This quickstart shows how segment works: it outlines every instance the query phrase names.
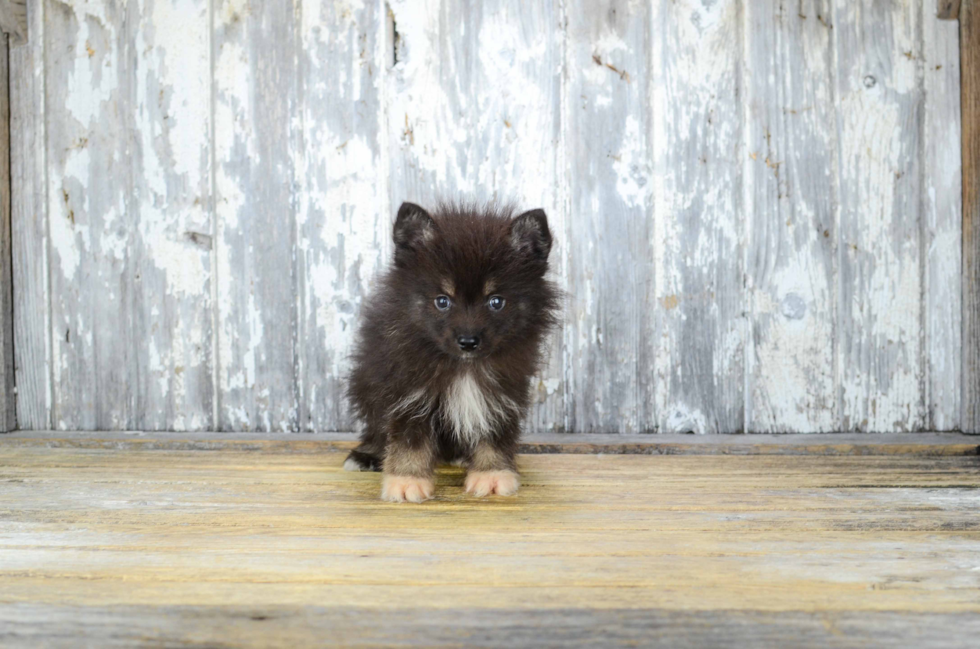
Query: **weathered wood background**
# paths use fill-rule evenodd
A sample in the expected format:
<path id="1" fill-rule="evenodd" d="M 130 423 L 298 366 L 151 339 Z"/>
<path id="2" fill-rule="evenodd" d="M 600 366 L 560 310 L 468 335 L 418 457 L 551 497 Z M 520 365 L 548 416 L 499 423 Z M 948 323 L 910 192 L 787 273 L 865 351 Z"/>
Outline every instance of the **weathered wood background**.
<path id="1" fill-rule="evenodd" d="M 510 200 L 547 210 L 559 242 L 553 256 L 556 277 L 568 292 L 565 327 L 555 336 L 549 368 L 536 382 L 532 429 L 577 432 L 762 432 L 955 430 L 961 424 L 961 195 L 958 23 L 936 19 L 936 0 L 688 0 L 641 2 L 489 0 L 474 2 L 260 0 L 33 0 L 28 3 L 28 43 L 11 48 L 14 303 L 18 417 L 21 428 L 338 431 L 353 427 L 342 394 L 349 350 L 363 297 L 388 256 L 391 215 L 403 199 L 430 205 L 437 197 Z"/>

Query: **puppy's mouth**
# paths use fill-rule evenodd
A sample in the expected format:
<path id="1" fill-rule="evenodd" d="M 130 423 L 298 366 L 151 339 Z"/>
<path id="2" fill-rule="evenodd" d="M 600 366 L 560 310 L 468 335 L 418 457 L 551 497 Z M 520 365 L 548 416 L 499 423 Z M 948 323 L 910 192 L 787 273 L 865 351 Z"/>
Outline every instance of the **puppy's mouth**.
<path id="1" fill-rule="evenodd" d="M 460 350 L 456 352 L 456 357 L 465 362 L 473 362 L 484 358 L 489 355 L 488 350 L 481 348 L 474 350 Z"/>

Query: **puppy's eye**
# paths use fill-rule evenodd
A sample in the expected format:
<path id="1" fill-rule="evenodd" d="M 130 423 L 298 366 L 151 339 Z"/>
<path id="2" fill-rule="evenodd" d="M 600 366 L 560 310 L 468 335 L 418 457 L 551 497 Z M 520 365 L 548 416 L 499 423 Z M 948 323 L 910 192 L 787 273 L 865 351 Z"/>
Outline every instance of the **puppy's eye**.
<path id="1" fill-rule="evenodd" d="M 491 296 L 488 301 L 488 307 L 493 311 L 498 311 L 502 310 L 505 304 L 505 299 L 500 296 Z"/>
<path id="2" fill-rule="evenodd" d="M 441 311 L 446 311 L 452 306 L 452 302 L 449 296 L 441 295 L 435 298 L 434 303 L 437 309 Z"/>

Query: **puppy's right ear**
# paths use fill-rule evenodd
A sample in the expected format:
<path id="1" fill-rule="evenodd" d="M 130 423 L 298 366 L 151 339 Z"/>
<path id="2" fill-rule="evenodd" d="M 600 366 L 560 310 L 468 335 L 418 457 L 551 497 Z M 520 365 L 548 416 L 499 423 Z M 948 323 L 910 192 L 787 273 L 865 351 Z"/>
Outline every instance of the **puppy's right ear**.
<path id="1" fill-rule="evenodd" d="M 541 209 L 535 209 L 523 213 L 514 218 L 511 224 L 511 239 L 514 246 L 517 250 L 529 258 L 539 262 L 546 262 L 552 245 L 552 236 L 549 229 L 545 212 Z"/>
<path id="2" fill-rule="evenodd" d="M 395 246 L 395 264 L 399 267 L 404 267 L 410 264 L 415 257 L 417 251 L 434 234 L 435 224 L 431 217 L 422 207 L 410 202 L 404 202 L 399 209 L 393 231 L 393 239 Z"/>

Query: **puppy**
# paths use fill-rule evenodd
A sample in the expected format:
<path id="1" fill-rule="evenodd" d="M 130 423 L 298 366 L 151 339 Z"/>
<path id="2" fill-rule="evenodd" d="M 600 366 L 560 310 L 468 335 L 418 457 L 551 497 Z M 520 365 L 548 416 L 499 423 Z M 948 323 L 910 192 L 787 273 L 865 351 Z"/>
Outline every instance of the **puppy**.
<path id="1" fill-rule="evenodd" d="M 544 211 L 537 209 L 514 216 L 510 209 L 444 206 L 431 213 L 412 203 L 402 203 L 393 229 L 394 261 L 365 305 L 348 392 L 355 413 L 365 426 L 359 446 L 348 456 L 343 467 L 351 471 L 383 470 L 382 500 L 420 502 L 433 497 L 433 471 L 438 462 L 457 462 L 466 467 L 465 491 L 476 496 L 515 494 L 520 484 L 515 459 L 521 421 L 529 405 L 529 381 L 541 365 L 543 340 L 557 321 L 558 289 L 545 277 L 552 238 Z"/>

